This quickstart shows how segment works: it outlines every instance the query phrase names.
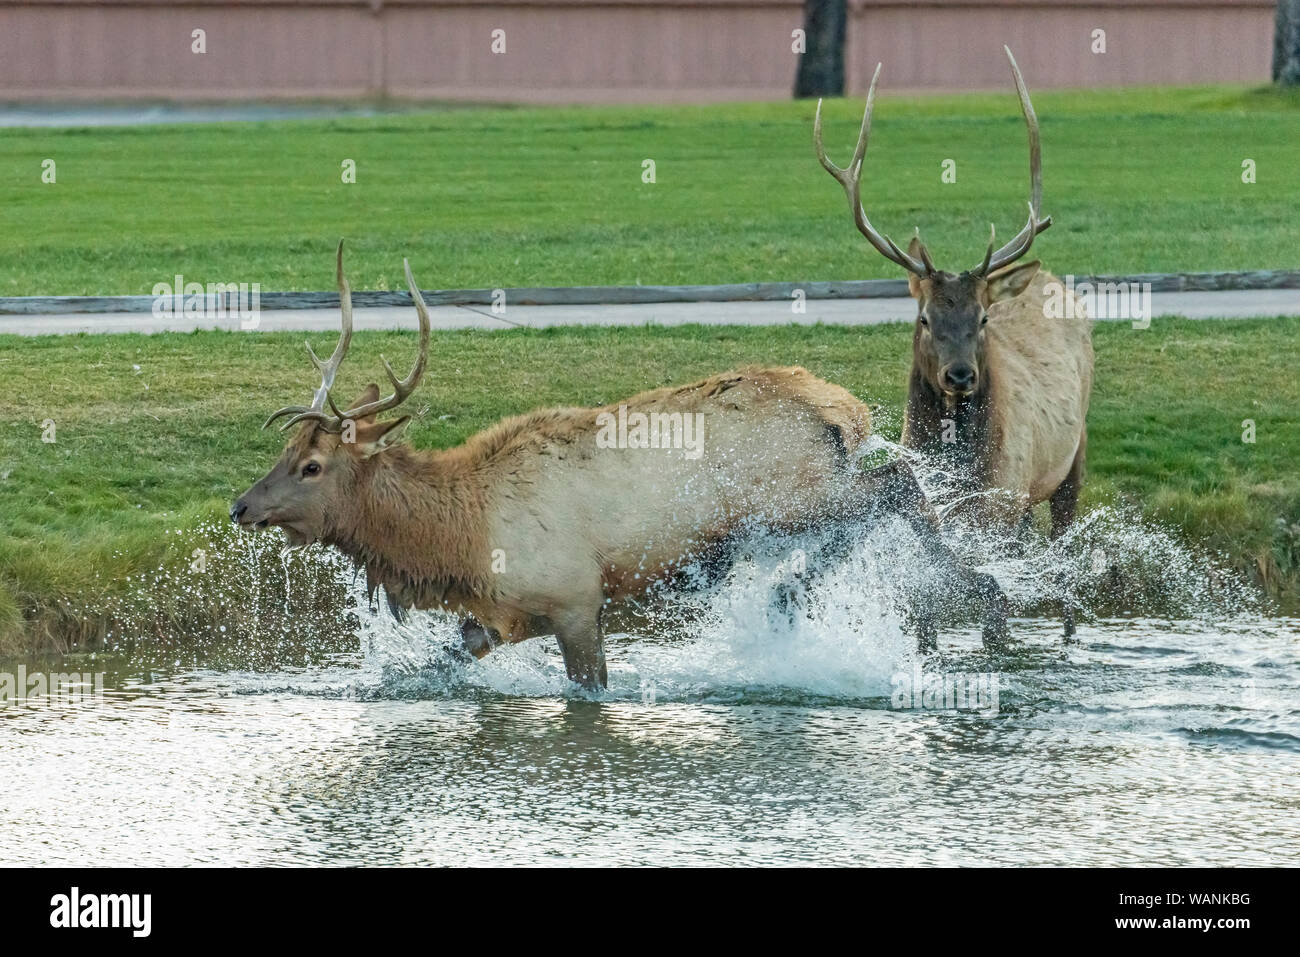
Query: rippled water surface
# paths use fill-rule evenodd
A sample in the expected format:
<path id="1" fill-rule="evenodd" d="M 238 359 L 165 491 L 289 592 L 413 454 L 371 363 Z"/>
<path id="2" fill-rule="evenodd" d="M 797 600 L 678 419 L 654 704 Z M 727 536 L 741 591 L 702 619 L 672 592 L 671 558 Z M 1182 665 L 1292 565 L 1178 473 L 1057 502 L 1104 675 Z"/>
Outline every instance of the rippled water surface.
<path id="1" fill-rule="evenodd" d="M 983 657 L 974 631 L 950 631 L 924 671 L 996 681 L 997 711 L 897 709 L 890 697 L 917 662 L 899 637 L 738 630 L 689 638 L 611 638 L 612 691 L 592 699 L 567 688 L 553 641 L 534 640 L 470 665 L 449 664 L 429 648 L 429 621 L 363 638 L 366 649 L 304 667 L 254 671 L 186 666 L 152 669 L 115 659 L 7 662 L 7 670 L 107 670 L 103 698 L 28 702 L 0 709 L 5 778 L 0 793 L 0 824 L 25 862 L 84 864 L 205 863 L 439 864 L 536 863 L 1263 864 L 1300 862 L 1299 622 L 1251 615 L 1228 621 L 1105 620 L 1082 626 L 1078 644 L 1063 647 L 1054 621 L 1017 620 L 1017 651 L 994 660 Z"/>
<path id="2" fill-rule="evenodd" d="M 0 663 L 0 675 L 90 672 L 90 695 L 31 696 L 0 707 L 0 827 L 26 862 L 75 864 L 790 864 L 1300 864 L 1300 620 L 1276 617 L 1215 561 L 1117 511 L 1093 511 L 1063 540 L 978 541 L 953 532 L 953 546 L 1003 584 L 1017 613 L 1010 651 L 989 658 L 959 595 L 935 655 L 918 656 L 899 598 L 938 578 L 901 523 L 885 523 L 847 549 L 782 538 L 750 542 L 724 578 L 611 617 L 609 692 L 588 696 L 569 685 L 553 638 L 536 638 L 467 663 L 448 652 L 458 633 L 450 618 L 419 613 L 404 625 L 372 612 L 347 572 L 320 550 L 281 556 L 272 537 L 232 537 L 227 525 L 200 532 L 210 563 L 143 577 L 115 613 L 122 625 L 102 655 Z M 1066 591 L 1085 614 L 1075 643 L 1064 644 L 1057 615 Z M 904 694 L 945 680 L 952 698 Z M 160 633 L 157 621 L 193 621 L 187 634 Z"/>

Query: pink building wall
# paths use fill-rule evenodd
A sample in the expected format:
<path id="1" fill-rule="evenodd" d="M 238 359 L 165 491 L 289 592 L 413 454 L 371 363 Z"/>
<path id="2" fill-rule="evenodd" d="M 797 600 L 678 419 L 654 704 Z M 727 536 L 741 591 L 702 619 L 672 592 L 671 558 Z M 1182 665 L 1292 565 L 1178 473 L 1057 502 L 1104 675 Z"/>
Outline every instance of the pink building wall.
<path id="1" fill-rule="evenodd" d="M 133 0 L 0 0 L 0 99 L 171 99 L 188 100 L 377 97 L 536 102 L 657 102 L 788 98 L 797 64 L 790 33 L 802 25 L 802 4 L 785 0 L 250 0 L 239 2 Z M 889 90 L 1004 89 L 1008 79 L 1000 45 L 1009 43 L 1035 88 L 1110 85 L 1267 82 L 1272 44 L 1272 0 L 851 0 L 847 72 L 850 92 L 861 94 L 877 59 L 886 62 L 884 77 Z M 1094 29 L 1106 30 L 1107 53 L 1091 52 Z M 194 29 L 206 31 L 206 54 L 191 52 Z M 506 53 L 492 53 L 492 30 L 505 30 Z"/>

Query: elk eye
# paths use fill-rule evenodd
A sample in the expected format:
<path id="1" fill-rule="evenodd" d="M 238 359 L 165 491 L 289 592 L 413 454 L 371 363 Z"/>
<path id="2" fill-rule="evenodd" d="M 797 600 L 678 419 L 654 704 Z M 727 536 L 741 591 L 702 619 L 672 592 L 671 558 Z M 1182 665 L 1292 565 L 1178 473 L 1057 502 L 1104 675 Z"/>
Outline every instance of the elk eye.
<path id="1" fill-rule="evenodd" d="M 307 463 L 303 466 L 301 474 L 305 477 L 315 475 L 320 472 L 320 465 L 313 461 Z"/>
<path id="2" fill-rule="evenodd" d="M 988 314 L 986 313 L 981 316 L 981 326 L 986 325 L 989 319 Z"/>
<path id="3" fill-rule="evenodd" d="M 918 317 L 919 321 L 922 326 L 928 326 L 928 320 L 925 315 L 919 315 Z"/>

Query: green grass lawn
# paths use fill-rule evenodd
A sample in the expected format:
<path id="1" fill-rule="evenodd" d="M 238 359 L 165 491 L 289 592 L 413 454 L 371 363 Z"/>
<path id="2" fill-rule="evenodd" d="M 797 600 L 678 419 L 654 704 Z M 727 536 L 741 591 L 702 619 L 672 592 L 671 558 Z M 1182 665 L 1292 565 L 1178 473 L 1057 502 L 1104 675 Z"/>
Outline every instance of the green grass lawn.
<path id="1" fill-rule="evenodd" d="M 868 278 L 898 275 L 853 229 L 839 187 L 819 168 L 811 148 L 812 102 L 721 106 L 450 110 L 376 117 L 248 124 L 84 129 L 7 129 L 0 136 L 0 179 L 4 192 L 0 246 L 0 294 L 143 294 L 179 273 L 197 282 L 259 282 L 263 291 L 331 289 L 334 244 L 348 237 L 354 289 L 400 289 L 403 254 L 429 288 L 589 284 L 648 284 Z M 1300 200 L 1295 148 L 1300 141 L 1300 96 L 1231 88 L 1036 93 L 1044 146 L 1045 208 L 1057 224 L 1038 241 L 1039 253 L 1057 274 L 1293 268 L 1300 264 L 1294 219 Z M 1027 140 L 1011 86 L 1001 94 L 879 99 L 863 195 L 876 225 L 902 241 L 919 224 L 941 265 L 968 266 L 981 254 L 991 220 L 1007 238 L 1023 223 L 1027 190 Z M 829 102 L 825 137 L 833 158 L 846 163 L 856 136 L 861 100 Z M 939 181 L 944 159 L 957 161 L 957 183 Z M 57 183 L 40 182 L 44 159 L 56 160 Z M 356 184 L 340 182 L 345 158 L 357 162 Z M 1245 159 L 1256 161 L 1257 183 L 1240 181 Z M 656 183 L 641 182 L 644 159 L 656 161 Z"/>
<path id="2" fill-rule="evenodd" d="M 269 410 L 306 399 L 316 380 L 297 335 L 205 332 L 190 334 L 0 338 L 0 377 L 7 393 L 0 407 L 0 651 L 53 645 L 95 632 L 79 615 L 163 563 L 187 560 L 191 543 L 175 533 L 223 517 L 230 501 L 269 467 L 282 445 L 278 433 L 259 431 Z M 1155 320 L 1147 331 L 1107 322 L 1096 326 L 1097 376 L 1090 419 L 1089 474 L 1084 506 L 1117 500 L 1135 502 L 1147 516 L 1177 526 L 1185 540 L 1229 555 L 1295 608 L 1300 541 L 1300 384 L 1293 365 L 1300 318 L 1238 321 Z M 602 328 L 438 333 L 424 383 L 412 403 L 422 415 L 409 431 L 416 446 L 452 445 L 502 416 L 549 404 L 594 404 L 746 362 L 799 363 L 877 405 L 879 431 L 896 438 L 910 349 L 910 327 Z M 411 333 L 358 333 L 338 386 L 343 394 L 359 390 L 379 369 L 380 351 L 402 368 L 414 345 Z M 1256 422 L 1257 442 L 1241 442 L 1243 419 Z M 41 442 L 42 422 L 54 421 L 56 443 Z M 316 334 L 318 351 L 328 348 L 333 336 Z"/>

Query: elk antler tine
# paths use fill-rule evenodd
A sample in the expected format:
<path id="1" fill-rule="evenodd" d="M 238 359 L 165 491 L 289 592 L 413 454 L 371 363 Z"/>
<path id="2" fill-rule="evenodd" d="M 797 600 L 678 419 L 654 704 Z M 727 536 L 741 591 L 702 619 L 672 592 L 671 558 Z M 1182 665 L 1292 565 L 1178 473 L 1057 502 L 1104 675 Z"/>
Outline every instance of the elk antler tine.
<path id="1" fill-rule="evenodd" d="M 328 432 L 339 432 L 341 423 L 337 422 L 330 416 L 322 410 L 314 409 L 308 409 L 292 417 L 281 428 L 281 432 L 286 431 L 301 421 L 314 420 L 318 422 L 318 427 Z"/>
<path id="2" fill-rule="evenodd" d="M 340 341 L 341 351 L 336 350 L 338 360 L 341 361 L 349 346 L 353 328 L 353 319 L 350 286 L 343 272 L 343 239 L 339 243 L 337 253 L 336 276 L 340 292 L 341 322 L 343 337 Z"/>
<path id="3" fill-rule="evenodd" d="M 878 232 L 871 223 L 862 205 L 860 197 L 860 181 L 869 140 L 875 92 L 882 65 L 878 62 L 870 84 L 858 139 L 848 168 L 839 168 L 827 157 L 822 136 L 821 113 L 821 101 L 819 100 L 814 122 L 814 145 L 820 164 L 841 184 L 850 205 L 856 227 L 880 254 L 908 270 L 921 276 L 930 275 L 926 265 L 900 250 L 892 240 Z"/>
<path id="4" fill-rule="evenodd" d="M 1036 217 L 1036 211 L 1031 202 L 1027 204 L 1029 209 L 1029 215 L 1026 225 L 1021 231 L 1024 236 L 1023 243 L 1016 254 L 1015 259 L 1023 255 L 1029 250 L 1038 231 L 1036 227 L 1037 222 Z"/>
<path id="5" fill-rule="evenodd" d="M 413 277 L 409 264 L 409 260 L 404 258 L 404 271 L 417 312 L 420 326 L 420 341 L 423 351 L 427 354 L 427 345 L 430 333 L 430 325 L 427 307 L 418 286 Z"/>
<path id="6" fill-rule="evenodd" d="M 404 260 L 404 269 L 408 284 L 419 319 L 419 342 L 417 358 L 411 371 L 405 379 L 399 380 L 393 371 L 389 362 L 381 356 L 385 370 L 394 387 L 393 395 L 351 409 L 344 413 L 346 417 L 356 419 L 374 415 L 400 405 L 416 388 L 426 368 L 431 330 L 428 310 L 411 272 L 408 260 Z"/>
<path id="7" fill-rule="evenodd" d="M 822 134 L 822 125 L 821 112 L 823 100 L 819 98 L 815 114 L 813 136 L 815 152 L 820 163 L 826 170 L 834 175 L 836 169 L 827 156 L 824 146 Z"/>
<path id="8" fill-rule="evenodd" d="M 855 150 L 850 168 L 853 172 L 856 180 L 860 181 L 861 168 L 863 163 L 869 139 L 872 114 L 877 83 L 883 64 L 878 62 L 869 87 L 857 144 Z"/>
<path id="9" fill-rule="evenodd" d="M 914 235 L 918 245 L 918 250 L 921 256 L 922 261 L 928 273 L 931 274 L 938 272 L 929 253 L 928 249 L 920 238 L 919 231 L 919 226 L 914 228 Z"/>
<path id="10" fill-rule="evenodd" d="M 323 373 L 326 368 L 324 361 L 319 358 L 315 353 L 309 341 L 304 341 L 304 344 L 311 360 L 318 370 Z"/>
<path id="11" fill-rule="evenodd" d="M 915 263 L 916 261 L 906 253 L 887 235 L 881 235 L 882 239 L 894 256 L 901 257 Z M 923 263 L 917 263 L 917 268 L 912 271 L 924 277 L 927 273 Z"/>
<path id="12" fill-rule="evenodd" d="M 1040 219 L 1042 191 L 1041 160 L 1041 147 L 1038 121 L 1022 75 L 1009 46 L 1003 46 L 1010 63 L 1027 129 L 1029 142 L 1031 183 L 1029 205 L 1030 215 L 1026 226 L 1014 237 L 989 258 L 988 272 L 995 271 L 1011 263 L 1028 251 L 1035 235 L 1051 225 L 1051 217 Z"/>
<path id="13" fill-rule="evenodd" d="M 314 352 L 308 341 L 307 350 L 313 362 L 324 377 L 328 375 L 328 380 L 325 384 L 326 388 L 332 387 L 334 377 L 349 348 L 353 332 L 353 322 L 350 286 L 343 273 L 343 243 L 340 239 L 337 252 L 337 279 L 340 295 L 341 321 L 341 332 L 340 337 L 328 361 L 322 361 Z"/>
<path id="14" fill-rule="evenodd" d="M 400 390 L 403 386 L 403 382 L 396 376 L 388 360 L 381 354 L 380 359 L 387 375 L 394 388 Z"/>
<path id="15" fill-rule="evenodd" d="M 282 431 L 303 420 L 316 418 L 322 427 L 335 432 L 341 420 L 330 416 L 323 411 L 327 403 L 337 416 L 338 411 L 330 395 L 339 368 L 348 351 L 353 333 L 352 308 L 349 286 L 343 272 L 343 259 L 344 241 L 339 241 L 336 257 L 336 271 L 340 294 L 341 318 L 341 330 L 339 339 L 328 360 L 323 360 L 316 354 L 309 341 L 304 343 L 310 359 L 321 376 L 321 385 L 314 391 L 312 403 L 309 407 L 286 407 L 275 412 L 264 423 L 263 428 L 267 428 L 277 419 L 287 415 L 292 417 L 281 427 Z"/>
<path id="16" fill-rule="evenodd" d="M 269 416 L 262 427 L 264 429 L 268 428 L 276 419 L 286 415 L 297 414 L 302 412 L 311 411 L 306 407 L 286 407 L 276 411 Z"/>
<path id="17" fill-rule="evenodd" d="M 280 431 L 283 432 L 287 431 L 300 421 L 310 418 L 315 418 L 313 414 L 314 410 L 307 410 L 307 411 L 294 416 L 280 426 Z"/>
<path id="18" fill-rule="evenodd" d="M 1041 210 L 1042 191 L 1041 168 L 1041 147 L 1038 123 L 1023 77 L 1016 61 L 1008 45 L 1003 46 L 1011 66 L 1023 114 L 1027 124 L 1030 150 L 1031 202 L 1035 218 Z"/>
<path id="19" fill-rule="evenodd" d="M 408 260 L 404 258 L 404 270 L 413 301 L 416 307 L 419 325 L 419 338 L 417 362 L 409 378 L 408 389 L 414 389 L 424 372 L 427 362 L 431 329 L 428 309 L 417 284 L 413 277 Z"/>
<path id="20" fill-rule="evenodd" d="M 989 272 L 994 272 L 1014 262 L 1024 255 L 1030 247 L 1037 232 L 1035 220 L 1031 206 L 1029 217 L 1025 226 L 1011 241 L 996 252 L 992 258 L 989 267 Z"/>
<path id="21" fill-rule="evenodd" d="M 1016 240 L 1002 249 L 1004 255 L 999 259 L 996 255 L 991 269 L 995 270 L 1002 268 L 1016 261 L 1029 251 L 1038 232 L 1050 225 L 1050 221 L 1039 221 L 1035 219 L 1031 207 L 1029 220 L 1016 238 L 1020 243 L 1013 248 Z"/>
<path id="22" fill-rule="evenodd" d="M 302 421 L 315 420 L 320 428 L 333 433 L 340 432 L 344 418 L 361 418 L 395 406 L 408 397 L 423 374 L 427 360 L 430 331 L 428 311 L 411 275 L 409 263 L 404 265 L 420 319 L 420 351 L 414 368 L 406 380 L 397 380 L 387 360 L 383 360 L 386 371 L 395 388 L 393 396 L 345 412 L 340 411 L 331 394 L 337 372 L 349 349 L 353 333 L 353 318 L 350 286 L 343 271 L 344 242 L 340 239 L 336 255 L 336 276 L 339 289 L 341 320 L 340 337 L 328 360 L 321 360 L 308 341 L 306 346 L 310 359 L 321 374 L 321 383 L 314 394 L 310 407 L 287 407 L 279 410 L 267 419 L 264 428 L 283 416 L 291 416 L 281 428 L 286 430 Z"/>
<path id="23" fill-rule="evenodd" d="M 992 222 L 990 225 L 990 238 L 988 246 L 981 265 L 972 270 L 971 275 L 981 278 L 987 275 L 994 250 L 995 240 L 995 226 Z"/>

